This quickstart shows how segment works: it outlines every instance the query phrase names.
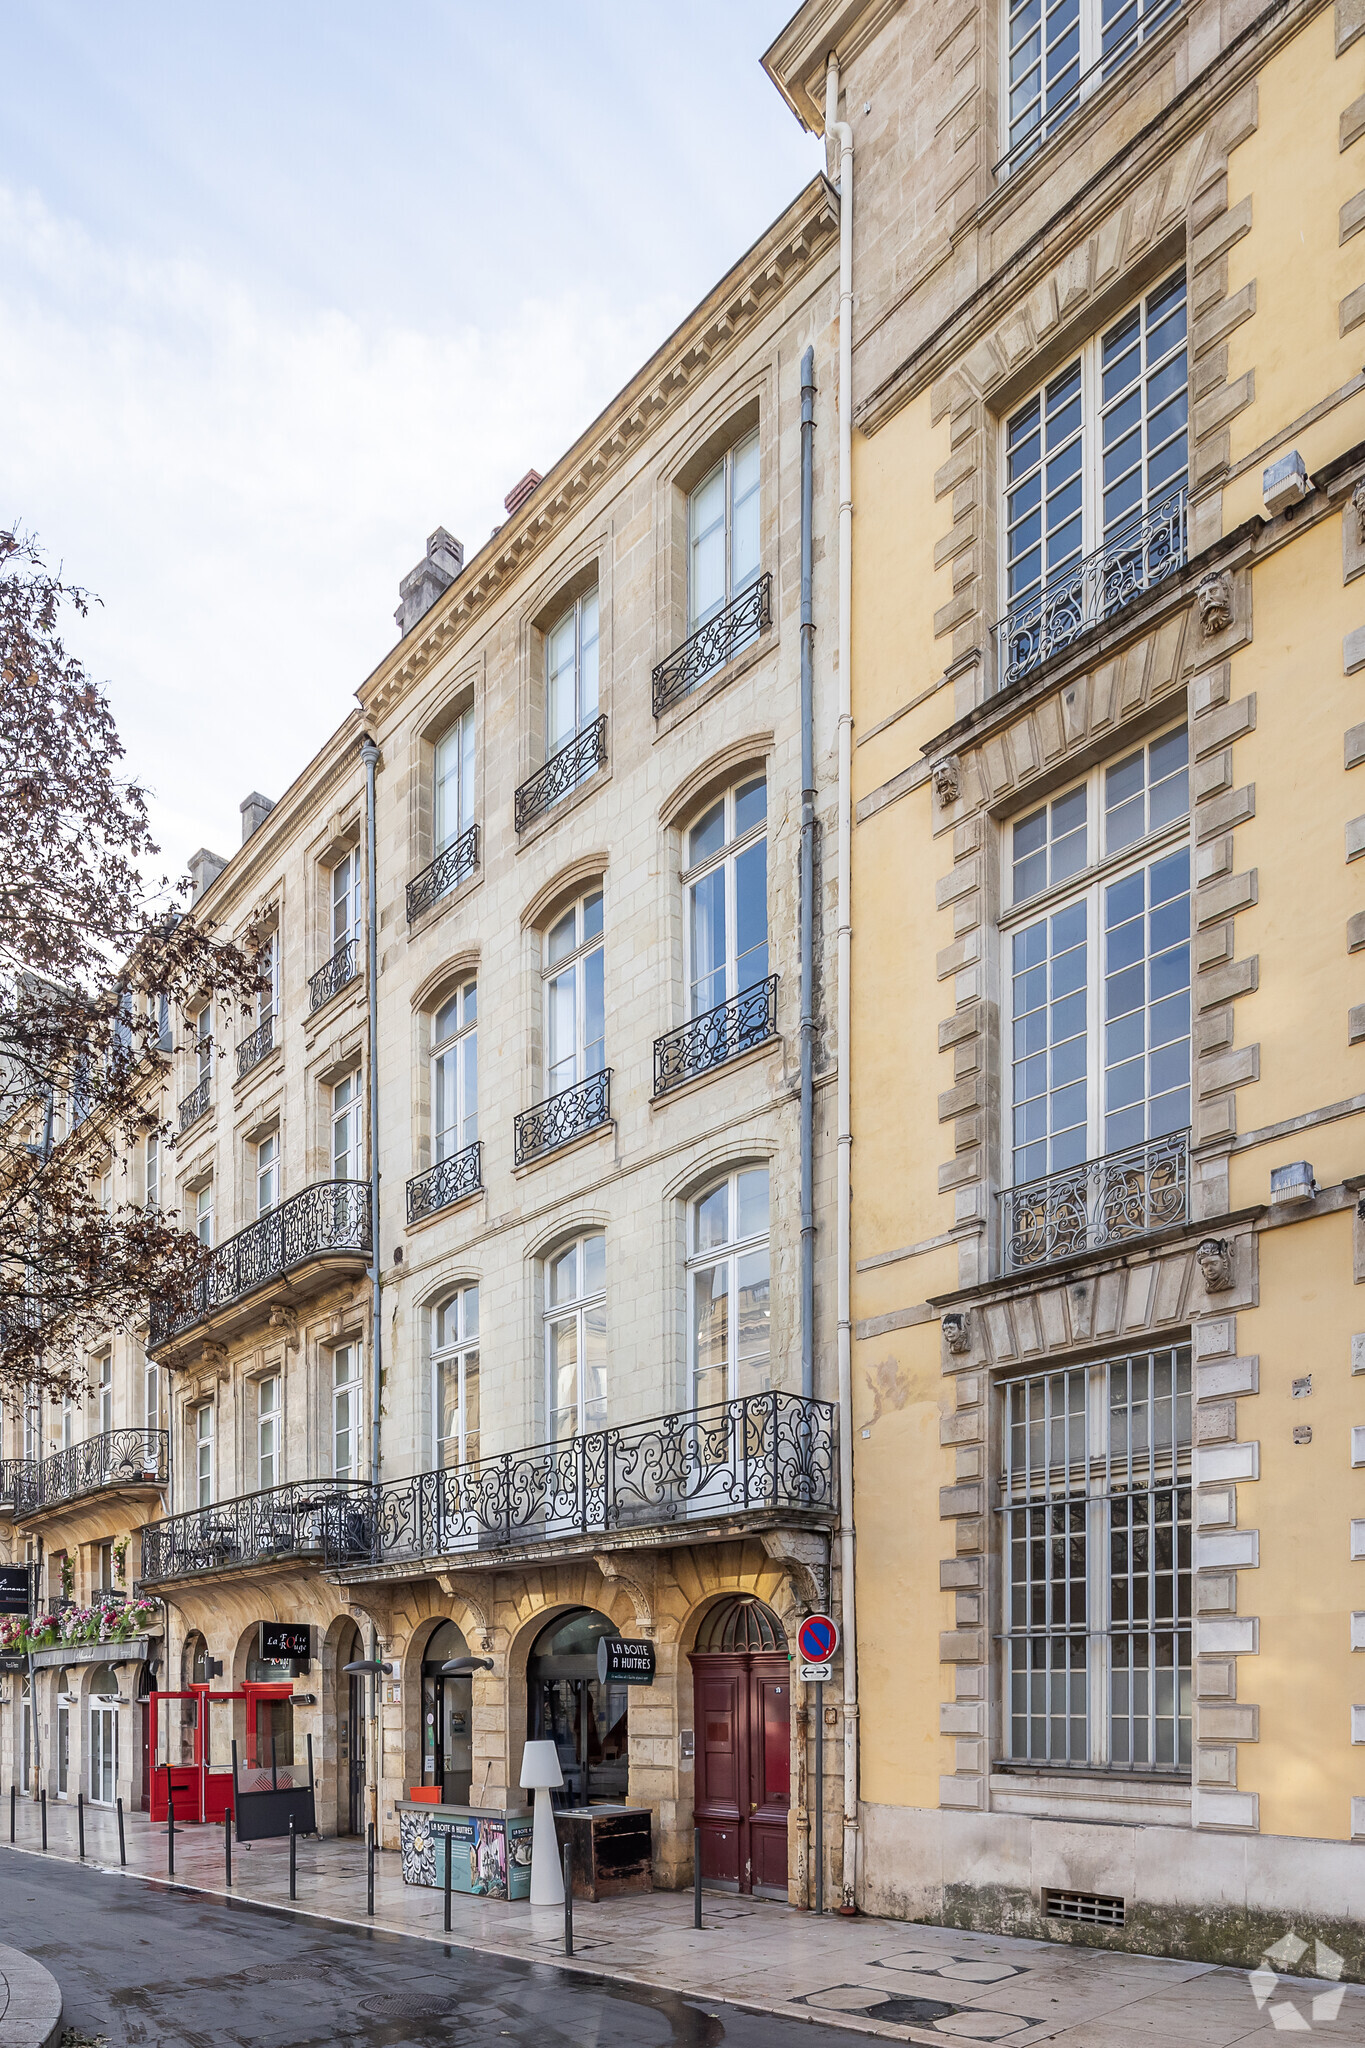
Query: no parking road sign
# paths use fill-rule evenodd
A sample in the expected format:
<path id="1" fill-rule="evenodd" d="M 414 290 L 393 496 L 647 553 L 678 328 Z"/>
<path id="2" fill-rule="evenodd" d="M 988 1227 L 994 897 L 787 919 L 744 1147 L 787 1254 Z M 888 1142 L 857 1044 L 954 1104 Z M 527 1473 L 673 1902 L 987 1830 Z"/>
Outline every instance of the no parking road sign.
<path id="1" fill-rule="evenodd" d="M 798 1646 L 801 1658 L 801 1676 L 804 1681 L 825 1681 L 831 1676 L 831 1661 L 838 1648 L 839 1634 L 836 1623 L 828 1615 L 817 1613 L 807 1617 L 798 1632 Z"/>

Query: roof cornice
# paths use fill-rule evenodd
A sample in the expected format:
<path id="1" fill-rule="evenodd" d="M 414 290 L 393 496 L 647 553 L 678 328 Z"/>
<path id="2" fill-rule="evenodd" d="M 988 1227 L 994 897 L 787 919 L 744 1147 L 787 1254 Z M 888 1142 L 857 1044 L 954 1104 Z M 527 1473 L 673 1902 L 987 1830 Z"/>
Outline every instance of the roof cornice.
<path id="1" fill-rule="evenodd" d="M 383 660 L 355 693 L 370 720 L 381 720 L 399 694 L 416 682 L 635 451 L 644 438 L 684 402 L 695 383 L 744 339 L 791 281 L 838 241 L 838 196 L 823 175 L 816 176 L 778 220 L 717 285 L 543 479 L 520 512 L 499 529 L 419 623 Z"/>
<path id="2" fill-rule="evenodd" d="M 785 26 L 760 60 L 765 71 L 802 126 L 817 136 L 824 132 L 825 79 L 828 57 L 832 52 L 845 67 L 880 31 L 890 17 L 904 4 L 904 0 L 808 0 Z"/>

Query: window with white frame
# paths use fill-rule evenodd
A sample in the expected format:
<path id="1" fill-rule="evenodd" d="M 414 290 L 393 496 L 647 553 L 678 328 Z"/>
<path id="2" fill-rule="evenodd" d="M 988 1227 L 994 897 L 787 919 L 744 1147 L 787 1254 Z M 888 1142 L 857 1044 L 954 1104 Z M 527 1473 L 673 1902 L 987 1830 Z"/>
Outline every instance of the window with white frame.
<path id="1" fill-rule="evenodd" d="M 1014 1380 L 1004 1387 L 1004 1452 L 1001 1499 L 1005 1555 L 1004 1674 L 1007 1753 L 1012 1760 L 1136 1769 L 1188 1770 L 1191 1756 L 1191 1367 L 1189 1346 L 1176 1346 Z"/>
<path id="2" fill-rule="evenodd" d="M 476 1283 L 461 1287 L 432 1311 L 433 1426 L 439 1466 L 446 1469 L 477 1462 L 479 1455 L 479 1290 Z"/>
<path id="3" fill-rule="evenodd" d="M 1016 1186 L 1190 1126 L 1190 894 L 1188 736 L 1183 725 L 1144 743 L 1014 823 L 1008 839 L 1014 908 L 1004 915 L 1012 1040 L 1009 1063 L 1013 1182 Z"/>
<path id="4" fill-rule="evenodd" d="M 77 1405 L 70 1394 L 63 1394 L 61 1401 L 60 1420 L 60 1445 L 63 1450 L 71 1448 L 76 1440 Z"/>
<path id="5" fill-rule="evenodd" d="M 587 892 L 557 920 L 545 936 L 544 949 L 546 1095 L 555 1094 L 603 1070 L 605 1034 L 602 890 Z"/>
<path id="6" fill-rule="evenodd" d="M 431 1038 L 431 1103 L 433 1154 L 438 1162 L 456 1154 L 477 1139 L 477 983 L 472 979 L 457 989 L 433 1016 Z"/>
<path id="7" fill-rule="evenodd" d="M 207 1403 L 194 1410 L 194 1436 L 196 1503 L 200 1509 L 214 1504 L 215 1473 L 215 1411 L 212 1403 Z"/>
<path id="8" fill-rule="evenodd" d="M 768 930 L 766 816 L 766 779 L 761 775 L 736 785 L 708 808 L 687 833 L 685 886 L 687 906 L 686 930 L 689 1015 L 702 1015 L 768 976 Z"/>
<path id="9" fill-rule="evenodd" d="M 360 1346 L 353 1342 L 338 1346 L 332 1353 L 332 1470 L 334 1478 L 352 1480 L 358 1478 L 360 1469 L 360 1431 L 362 1422 L 361 1355 Z"/>
<path id="10" fill-rule="evenodd" d="M 160 1136 L 154 1132 L 148 1135 L 145 1142 L 144 1175 L 145 1207 L 152 1212 L 158 1211 L 160 1206 L 161 1165 Z"/>
<path id="11" fill-rule="evenodd" d="M 599 595 L 595 588 L 575 601 L 545 634 L 546 676 L 547 755 L 555 754 L 597 719 L 599 708 Z"/>
<path id="12" fill-rule="evenodd" d="M 144 1353 L 143 1380 L 143 1399 L 144 1425 L 148 1431 L 160 1430 L 161 1422 L 161 1399 L 160 1370 L 156 1363 Z"/>
<path id="13" fill-rule="evenodd" d="M 475 770 L 475 740 L 474 713 L 471 705 L 442 735 L 434 747 L 433 851 L 438 854 L 454 843 L 474 822 Z"/>
<path id="14" fill-rule="evenodd" d="M 23 1410 L 23 1457 L 31 1462 L 39 1458 L 42 1452 L 42 1411 L 40 1391 L 34 1383 L 28 1383 L 25 1390 Z"/>
<path id="15" fill-rule="evenodd" d="M 111 1352 L 106 1352 L 97 1361 L 96 1405 L 98 1434 L 108 1434 L 114 1429 L 113 1357 Z"/>
<path id="16" fill-rule="evenodd" d="M 195 1193 L 195 1231 L 201 1246 L 212 1247 L 214 1240 L 214 1194 L 213 1183 L 210 1178 Z"/>
<path id="17" fill-rule="evenodd" d="M 605 1235 L 589 1232 L 547 1260 L 544 1313 L 547 1386 L 547 1417 L 550 1438 L 556 1441 L 606 1426 L 606 1354 Z"/>
<path id="18" fill-rule="evenodd" d="M 194 1020 L 194 1037 L 197 1068 L 197 1081 L 206 1082 L 211 1076 L 213 1040 L 211 1007 L 207 1006 L 198 1012 Z"/>
<path id="19" fill-rule="evenodd" d="M 756 429 L 734 445 L 688 496 L 688 635 L 697 631 L 757 581 L 760 568 L 760 490 L 759 435 Z"/>
<path id="20" fill-rule="evenodd" d="M 265 1137 L 255 1146 L 256 1216 L 263 1216 L 276 1207 L 280 1198 L 279 1167 L 279 1133 L 273 1132 Z"/>
<path id="21" fill-rule="evenodd" d="M 1102 82 L 1175 13 L 1180 0 L 1012 0 L 1009 10 L 1007 49 L 1007 151 L 1003 168 L 1016 169 L 1051 135 Z"/>
<path id="22" fill-rule="evenodd" d="M 1020 673 L 1178 566 L 1184 556 L 1183 492 L 1188 476 L 1188 399 L 1186 279 L 1179 270 L 1139 301 L 1012 413 L 1004 425 L 1004 609 L 1012 636 L 1006 659 Z M 1086 584 L 1083 564 L 1092 558 L 1104 565 L 1091 590 Z"/>
<path id="23" fill-rule="evenodd" d="M 357 1070 L 335 1084 L 331 1092 L 331 1149 L 333 1177 L 338 1180 L 358 1181 L 364 1179 L 361 1075 Z"/>
<path id="24" fill-rule="evenodd" d="M 102 1169 L 100 1177 L 99 1196 L 99 1204 L 102 1214 L 112 1215 L 114 1203 L 114 1175 L 112 1161 Z"/>
<path id="25" fill-rule="evenodd" d="M 330 878 L 332 955 L 339 954 L 350 942 L 358 940 L 361 926 L 361 868 L 359 847 L 350 849 L 332 868 Z"/>
<path id="26" fill-rule="evenodd" d="M 256 966 L 263 984 L 258 997 L 257 1022 L 262 1025 L 278 1014 L 279 931 L 276 927 L 269 935 L 256 959 Z"/>
<path id="27" fill-rule="evenodd" d="M 273 1488 L 280 1478 L 280 1462 L 281 1380 L 278 1373 L 257 1381 L 257 1486 L 261 1489 Z"/>
<path id="28" fill-rule="evenodd" d="M 694 1406 L 705 1407 L 768 1390 L 770 1381 L 769 1173 L 765 1166 L 734 1171 L 690 1205 L 688 1254 L 689 1343 Z"/>

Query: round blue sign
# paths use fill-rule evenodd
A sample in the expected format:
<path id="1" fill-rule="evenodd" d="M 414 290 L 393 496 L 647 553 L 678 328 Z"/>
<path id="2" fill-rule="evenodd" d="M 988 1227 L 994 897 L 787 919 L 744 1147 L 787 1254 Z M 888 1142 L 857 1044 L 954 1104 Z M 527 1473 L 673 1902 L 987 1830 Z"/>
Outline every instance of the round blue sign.
<path id="1" fill-rule="evenodd" d="M 833 1657 L 838 1645 L 839 1636 L 836 1624 L 828 1615 L 814 1614 L 806 1618 L 799 1631 L 798 1644 L 803 1660 L 809 1663 L 826 1663 Z"/>

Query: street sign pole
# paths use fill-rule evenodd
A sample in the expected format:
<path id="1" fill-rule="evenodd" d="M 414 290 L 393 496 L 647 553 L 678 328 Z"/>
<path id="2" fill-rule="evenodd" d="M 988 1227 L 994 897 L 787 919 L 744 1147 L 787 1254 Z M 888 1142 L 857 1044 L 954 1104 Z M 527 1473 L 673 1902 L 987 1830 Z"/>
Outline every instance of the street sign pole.
<path id="1" fill-rule="evenodd" d="M 832 1661 L 839 1647 L 839 1629 L 833 1617 L 822 1613 L 807 1615 L 800 1627 L 797 1640 L 800 1657 L 799 1674 L 803 1684 L 813 1685 L 815 1700 L 815 1818 L 814 1841 L 815 1869 L 815 1913 L 822 1916 L 824 1911 L 823 1831 L 824 1815 L 824 1685 L 832 1676 Z"/>
<path id="2" fill-rule="evenodd" d="M 815 1683 L 816 1713 L 816 1738 L 815 1771 L 816 1794 L 815 1813 L 815 1912 L 822 1916 L 824 1909 L 823 1886 L 823 1782 L 824 1720 L 823 1705 L 824 1683 L 821 1679 Z"/>

